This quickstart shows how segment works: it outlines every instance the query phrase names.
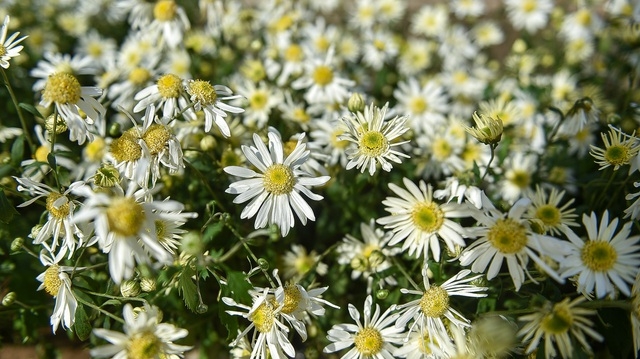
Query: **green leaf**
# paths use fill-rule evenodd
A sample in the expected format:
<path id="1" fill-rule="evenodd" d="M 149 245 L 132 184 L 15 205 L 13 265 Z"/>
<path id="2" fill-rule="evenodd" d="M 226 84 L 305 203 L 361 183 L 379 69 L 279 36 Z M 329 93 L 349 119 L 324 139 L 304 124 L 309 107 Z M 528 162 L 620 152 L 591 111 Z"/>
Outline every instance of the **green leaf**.
<path id="1" fill-rule="evenodd" d="M 251 305 L 252 299 L 249 292 L 254 287 L 246 280 L 246 276 L 244 273 L 236 271 L 230 271 L 227 275 L 227 280 L 229 292 L 230 295 L 236 302 Z"/>
<path id="2" fill-rule="evenodd" d="M 30 104 L 24 103 L 19 103 L 19 107 L 34 115 L 36 117 L 44 119 L 44 118 L 34 106 Z"/>
<path id="3" fill-rule="evenodd" d="M 11 158 L 10 156 L 12 166 L 16 168 L 19 167 L 24 157 L 24 144 L 25 136 L 20 134 L 15 140 L 12 145 L 11 150 Z"/>
<path id="4" fill-rule="evenodd" d="M 184 302 L 188 309 L 195 313 L 199 303 L 198 298 L 197 288 L 191 277 L 196 273 L 191 267 L 187 266 L 180 272 L 178 279 L 179 289 L 180 293 L 183 298 Z"/>
<path id="5" fill-rule="evenodd" d="M 208 226 L 207 227 L 204 232 L 203 237 L 203 242 L 206 243 L 210 242 L 212 240 L 221 232 L 224 227 L 224 222 L 220 221 Z"/>
<path id="6" fill-rule="evenodd" d="M 14 170 L 14 169 L 11 165 L 7 164 L 3 164 L 5 165 L 0 165 L 0 178 L 3 178 L 9 176 Z"/>
<path id="7" fill-rule="evenodd" d="M 55 155 L 53 153 L 49 153 L 47 156 L 47 161 L 50 167 L 55 170 L 57 167 L 57 163 Z"/>
<path id="8" fill-rule="evenodd" d="M 116 299 L 110 299 L 102 303 L 101 307 L 103 307 L 109 305 L 118 306 L 122 305 L 122 302 L 120 300 Z"/>
<path id="9" fill-rule="evenodd" d="M 14 216 L 19 214 L 11 204 L 10 204 L 3 190 L 3 191 L 0 191 L 0 222 L 8 223 L 12 220 Z"/>
<path id="10" fill-rule="evenodd" d="M 83 341 L 88 339 L 92 329 L 91 324 L 88 317 L 86 313 L 83 305 L 79 305 L 76 309 L 75 318 L 75 322 L 73 327 L 75 332 L 79 339 Z"/>

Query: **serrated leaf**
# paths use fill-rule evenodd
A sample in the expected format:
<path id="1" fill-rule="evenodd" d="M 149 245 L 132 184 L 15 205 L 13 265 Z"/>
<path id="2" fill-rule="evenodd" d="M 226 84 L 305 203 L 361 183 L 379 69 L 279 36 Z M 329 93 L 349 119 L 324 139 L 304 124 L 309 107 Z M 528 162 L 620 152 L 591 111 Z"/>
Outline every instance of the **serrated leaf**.
<path id="1" fill-rule="evenodd" d="M 11 150 L 11 155 L 10 157 L 11 161 L 11 165 L 16 168 L 20 166 L 20 164 L 24 158 L 24 144 L 25 136 L 20 134 L 15 140 L 12 145 Z"/>
<path id="2" fill-rule="evenodd" d="M 73 326 L 75 332 L 79 339 L 83 341 L 88 339 L 92 331 L 92 327 L 83 305 L 78 305 L 76 309 L 75 318 L 75 322 Z"/>
<path id="3" fill-rule="evenodd" d="M 44 119 L 44 118 L 34 106 L 30 104 L 24 103 L 19 103 L 19 107 L 34 115 L 36 117 Z"/>
<path id="4" fill-rule="evenodd" d="M 249 292 L 254 287 L 246 280 L 246 276 L 244 273 L 236 271 L 230 271 L 227 275 L 227 280 L 230 297 L 232 297 L 236 302 L 251 305 L 252 299 Z"/>
<path id="5" fill-rule="evenodd" d="M 10 204 L 3 190 L 3 191 L 0 191 L 0 222 L 8 223 L 12 220 L 14 216 L 19 214 L 14 207 Z"/>
<path id="6" fill-rule="evenodd" d="M 179 292 L 183 298 L 184 302 L 188 309 L 195 313 L 199 303 L 198 298 L 197 288 L 191 277 L 195 274 L 194 270 L 190 267 L 184 267 L 180 273 L 178 278 Z"/>

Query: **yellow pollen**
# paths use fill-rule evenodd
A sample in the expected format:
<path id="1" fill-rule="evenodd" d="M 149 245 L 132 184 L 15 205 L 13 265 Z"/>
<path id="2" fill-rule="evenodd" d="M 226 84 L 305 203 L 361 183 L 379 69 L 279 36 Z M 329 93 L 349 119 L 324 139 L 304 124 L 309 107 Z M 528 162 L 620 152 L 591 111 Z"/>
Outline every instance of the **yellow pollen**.
<path id="1" fill-rule="evenodd" d="M 59 289 L 63 283 L 59 276 L 59 267 L 57 264 L 53 264 L 46 269 L 43 283 L 45 291 L 52 296 L 57 296 Z"/>
<path id="2" fill-rule="evenodd" d="M 127 358 L 132 359 L 154 359 L 162 356 L 162 344 L 158 337 L 154 333 L 148 332 L 143 332 L 135 335 L 129 342 L 127 346 Z"/>
<path id="3" fill-rule="evenodd" d="M 169 21 L 174 19 L 176 15 L 177 10 L 177 6 L 173 0 L 161 0 L 155 4 L 153 11 L 154 18 L 160 21 Z"/>
<path id="4" fill-rule="evenodd" d="M 585 27 L 591 24 L 592 15 L 591 14 L 590 10 L 586 9 L 580 9 L 576 15 L 577 22 L 581 25 Z"/>
<path id="5" fill-rule="evenodd" d="M 156 155 L 162 151 L 166 147 L 168 147 L 168 142 L 171 138 L 171 133 L 166 126 L 159 124 L 152 124 L 149 128 L 142 136 L 142 138 L 149 149 L 151 155 Z"/>
<path id="6" fill-rule="evenodd" d="M 524 13 L 528 13 L 532 12 L 537 9 L 536 2 L 538 0 L 524 0 L 521 5 L 521 9 Z"/>
<path id="7" fill-rule="evenodd" d="M 140 159 L 142 155 L 142 149 L 135 134 L 135 129 L 131 129 L 123 133 L 121 137 L 112 141 L 110 148 L 111 153 L 118 162 L 134 161 Z"/>
<path id="8" fill-rule="evenodd" d="M 69 214 L 70 208 L 68 200 L 61 205 L 57 207 L 54 206 L 54 202 L 63 196 L 62 194 L 55 192 L 51 192 L 46 199 L 46 208 L 52 216 L 58 219 L 66 218 Z"/>
<path id="9" fill-rule="evenodd" d="M 129 73 L 128 80 L 135 85 L 139 86 L 145 84 L 151 77 L 151 76 L 150 72 L 146 69 L 141 67 L 138 67 L 134 69 Z"/>
<path id="10" fill-rule="evenodd" d="M 586 242 L 581 251 L 581 259 L 585 266 L 594 271 L 602 272 L 610 270 L 615 264 L 618 256 L 614 247 L 608 241 L 591 240 Z"/>
<path id="11" fill-rule="evenodd" d="M 361 330 L 355 335 L 354 342 L 355 346 L 359 353 L 366 356 L 370 356 L 374 355 L 378 353 L 382 350 L 384 343 L 383 337 L 380 332 L 376 329 L 372 327 L 366 327 Z"/>
<path id="12" fill-rule="evenodd" d="M 346 148 L 349 143 L 349 141 L 344 140 L 340 140 L 339 137 L 344 134 L 344 130 L 340 129 L 336 129 L 331 133 L 330 142 L 333 147 L 337 149 L 342 149 Z"/>
<path id="13" fill-rule="evenodd" d="M 104 155 L 105 151 L 107 147 L 104 139 L 97 136 L 94 140 L 86 145 L 83 151 L 85 158 L 92 162 L 97 162 L 101 161 Z"/>
<path id="14" fill-rule="evenodd" d="M 39 162 L 47 162 L 47 157 L 50 152 L 50 150 L 49 146 L 45 146 L 43 145 L 44 146 L 39 146 L 36 150 L 34 156 L 35 160 Z"/>
<path id="15" fill-rule="evenodd" d="M 142 225 L 145 218 L 144 208 L 131 197 L 124 197 L 122 198 L 114 199 L 107 209 L 106 213 L 110 230 L 121 236 L 132 236 L 138 233 Z"/>
<path id="16" fill-rule="evenodd" d="M 531 178 L 529 173 L 523 170 L 515 170 L 511 173 L 507 173 L 507 179 L 514 185 L 521 189 L 528 188 L 531 180 Z"/>
<path id="17" fill-rule="evenodd" d="M 195 97 L 195 101 L 199 102 L 203 105 L 207 105 L 212 104 L 216 101 L 217 97 L 216 91 L 212 85 L 208 81 L 198 80 L 194 80 L 189 83 L 188 91 L 191 96 Z"/>
<path id="18" fill-rule="evenodd" d="M 277 32 L 281 32 L 287 29 L 293 25 L 294 21 L 294 19 L 292 15 L 288 14 L 283 16 L 273 23 L 270 26 L 273 31 Z"/>
<path id="19" fill-rule="evenodd" d="M 1 44 L 0 45 L 0 56 L 5 56 L 7 53 L 7 51 L 5 47 Z"/>
<path id="20" fill-rule="evenodd" d="M 433 142 L 432 147 L 433 157 L 439 161 L 443 161 L 450 157 L 453 151 L 451 144 L 446 139 L 442 138 L 438 138 Z"/>
<path id="21" fill-rule="evenodd" d="M 102 56 L 103 52 L 103 48 L 101 44 L 96 42 L 93 42 L 88 45 L 87 51 L 90 56 L 96 58 Z"/>
<path id="22" fill-rule="evenodd" d="M 419 229 L 424 232 L 432 233 L 438 231 L 441 227 L 444 221 L 444 213 L 436 203 L 432 202 L 423 202 L 415 205 L 411 214 L 411 218 L 414 225 Z"/>
<path id="23" fill-rule="evenodd" d="M 165 222 L 164 222 L 160 220 L 156 220 L 155 222 L 154 220 L 155 226 L 155 230 L 157 238 L 160 240 L 164 239 L 167 235 L 167 230 Z"/>
<path id="24" fill-rule="evenodd" d="M 288 314 L 292 313 L 297 309 L 302 297 L 301 293 L 299 289 L 296 285 L 288 285 L 290 284 L 284 286 L 284 305 L 282 311 L 283 313 Z"/>
<path id="25" fill-rule="evenodd" d="M 157 81 L 158 90 L 162 97 L 166 99 L 173 98 L 178 98 L 183 90 L 182 84 L 182 80 L 177 75 L 171 74 L 166 74 L 159 78 Z"/>
<path id="26" fill-rule="evenodd" d="M 457 84 L 462 84 L 468 81 L 468 75 L 465 73 L 461 71 L 455 71 L 453 75 L 453 81 Z"/>
<path id="27" fill-rule="evenodd" d="M 309 271 L 315 263 L 315 261 L 312 257 L 308 256 L 304 255 L 306 256 L 300 256 L 295 259 L 294 266 L 296 270 L 299 274 L 303 274 Z"/>
<path id="28" fill-rule="evenodd" d="M 308 123 L 311 119 L 309 115 L 303 108 L 295 108 L 292 114 L 293 119 L 296 121 L 300 123 Z"/>
<path id="29" fill-rule="evenodd" d="M 556 166 L 550 170 L 549 174 L 549 178 L 548 178 L 550 182 L 558 184 L 563 184 L 566 182 L 567 178 L 567 172 L 564 168 Z"/>
<path id="30" fill-rule="evenodd" d="M 288 142 L 283 143 L 283 153 L 285 157 L 289 156 L 295 149 L 297 146 L 297 141 L 293 140 L 286 141 Z"/>
<path id="31" fill-rule="evenodd" d="M 373 41 L 373 44 L 376 49 L 380 51 L 383 51 L 385 48 L 386 47 L 384 42 L 378 39 L 377 39 Z"/>
<path id="32" fill-rule="evenodd" d="M 542 320 L 540 324 L 541 329 L 546 333 L 557 334 L 555 335 L 565 333 L 569 330 L 573 323 L 573 317 L 571 313 L 570 308 L 563 302 L 555 304 L 553 309 L 551 313 L 547 314 Z"/>
<path id="33" fill-rule="evenodd" d="M 292 44 L 286 49 L 284 53 L 284 57 L 287 61 L 292 62 L 300 62 L 303 58 L 303 53 L 302 49 L 299 45 L 295 44 Z"/>
<path id="34" fill-rule="evenodd" d="M 385 136 L 379 131 L 372 130 L 364 133 L 359 141 L 359 148 L 361 152 L 365 155 L 369 157 L 376 157 L 381 155 L 386 152 L 389 148 L 389 143 Z"/>
<path id="35" fill-rule="evenodd" d="M 549 204 L 545 204 L 537 208 L 535 215 L 536 218 L 542 221 L 545 225 L 550 226 L 558 226 L 561 222 L 561 214 L 559 209 L 555 206 Z"/>
<path id="36" fill-rule="evenodd" d="M 316 48 L 322 52 L 326 52 L 329 48 L 331 44 L 329 40 L 324 36 L 321 36 L 316 39 L 315 44 Z"/>
<path id="37" fill-rule="evenodd" d="M 315 83 L 321 86 L 325 86 L 333 81 L 333 72 L 331 68 L 325 65 L 320 65 L 315 68 L 315 69 L 312 76 Z"/>
<path id="38" fill-rule="evenodd" d="M 252 109 L 256 110 L 260 110 L 264 109 L 268 102 L 269 97 L 267 92 L 263 90 L 257 90 L 250 96 L 249 101 L 249 103 Z"/>
<path id="39" fill-rule="evenodd" d="M 289 194 L 293 189 L 296 182 L 293 172 L 289 167 L 281 164 L 274 164 L 267 168 L 264 174 L 263 183 L 266 191 L 275 195 Z"/>
<path id="40" fill-rule="evenodd" d="M 431 286 L 423 295 L 419 303 L 420 308 L 424 315 L 433 318 L 438 318 L 445 314 L 449 307 L 449 301 L 450 301 L 448 293 L 440 287 L 436 286 Z"/>
<path id="41" fill-rule="evenodd" d="M 528 240 L 525 227 L 521 224 L 510 218 L 504 218 L 502 219 L 498 219 L 492 227 L 488 230 L 487 238 L 490 244 L 499 251 L 504 254 L 514 254 L 520 252 L 527 244 Z"/>
<path id="42" fill-rule="evenodd" d="M 426 330 L 422 336 L 415 337 L 418 342 L 418 347 L 420 352 L 426 354 L 432 354 L 432 351 L 429 345 L 432 341 L 434 345 L 438 345 L 436 339 L 431 339 L 427 331 Z"/>
<path id="43" fill-rule="evenodd" d="M 60 104 L 75 104 L 81 99 L 81 86 L 78 80 L 72 74 L 58 72 L 49 76 L 45 85 L 42 96 L 46 101 L 53 102 Z"/>
<path id="44" fill-rule="evenodd" d="M 419 97 L 414 97 L 410 99 L 409 104 L 409 108 L 411 112 L 418 114 L 424 113 L 425 112 L 427 108 L 427 104 L 425 100 L 423 98 Z"/>
<path id="45" fill-rule="evenodd" d="M 268 333 L 271 329 L 274 323 L 274 319 L 275 315 L 274 312 L 277 307 L 275 300 L 271 299 L 270 301 L 266 301 L 261 304 L 248 318 L 254 323 L 255 327 L 259 332 L 264 333 Z"/>
<path id="46" fill-rule="evenodd" d="M 623 165 L 628 163 L 631 159 L 631 152 L 627 146 L 621 145 L 613 145 L 606 148 L 604 155 L 605 160 L 612 165 Z"/>

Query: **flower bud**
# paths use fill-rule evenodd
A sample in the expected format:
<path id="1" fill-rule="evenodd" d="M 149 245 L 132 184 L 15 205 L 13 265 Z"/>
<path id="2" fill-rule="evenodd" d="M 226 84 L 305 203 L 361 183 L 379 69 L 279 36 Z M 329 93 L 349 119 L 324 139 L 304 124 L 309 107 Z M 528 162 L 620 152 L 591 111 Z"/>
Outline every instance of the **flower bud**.
<path id="1" fill-rule="evenodd" d="M 142 278 L 140 281 L 140 287 L 143 292 L 151 292 L 156 290 L 156 283 L 155 279 L 149 278 Z"/>
<path id="2" fill-rule="evenodd" d="M 487 116 L 481 114 L 473 113 L 473 119 L 475 123 L 475 127 L 469 127 L 463 124 L 465 131 L 472 135 L 474 137 L 480 142 L 489 145 L 496 145 L 500 142 L 503 131 L 503 123 L 501 119 Z"/>
<path id="3" fill-rule="evenodd" d="M 353 113 L 361 112 L 365 110 L 366 105 L 364 100 L 361 94 L 359 93 L 353 93 L 349 99 L 348 102 L 347 106 L 349 111 Z"/>
<path id="4" fill-rule="evenodd" d="M 269 263 L 266 259 L 262 258 L 259 258 L 258 260 L 258 264 L 261 269 L 264 270 L 268 270 L 269 268 Z"/>
<path id="5" fill-rule="evenodd" d="M 46 118 L 45 123 L 44 125 L 48 132 L 53 133 L 54 131 L 54 126 L 55 128 L 55 134 L 60 134 L 67 130 L 69 128 L 68 127 L 64 119 L 60 116 L 56 116 L 53 113 Z M 55 116 L 55 120 L 54 121 L 54 116 Z"/>
<path id="6" fill-rule="evenodd" d="M 123 297 L 134 297 L 139 295 L 141 289 L 139 283 L 135 280 L 126 280 L 121 283 L 120 287 L 120 291 Z"/>
<path id="7" fill-rule="evenodd" d="M 109 136 L 114 137 L 120 137 L 122 133 L 121 132 L 122 129 L 120 124 L 116 122 L 113 122 L 109 128 L 108 132 Z"/>
<path id="8" fill-rule="evenodd" d="M 10 249 L 13 252 L 15 252 L 21 249 L 24 243 L 24 238 L 20 237 L 18 237 L 14 239 L 11 244 Z"/>
<path id="9" fill-rule="evenodd" d="M 380 289 L 376 291 L 376 298 L 380 300 L 383 300 L 387 298 L 389 294 L 389 291 L 386 289 Z"/>
<path id="10" fill-rule="evenodd" d="M 2 305 L 6 307 L 12 305 L 15 301 L 17 297 L 16 293 L 14 292 L 10 292 L 6 294 L 2 300 Z"/>
<path id="11" fill-rule="evenodd" d="M 214 136 L 210 135 L 205 135 L 200 141 L 200 149 L 203 151 L 209 151 L 215 149 L 217 145 L 217 142 Z"/>
<path id="12" fill-rule="evenodd" d="M 105 164 L 97 169 L 95 174 L 93 178 L 95 185 L 101 187 L 106 188 L 110 188 L 116 186 L 120 181 L 120 174 L 117 168 L 110 164 Z"/>
<path id="13" fill-rule="evenodd" d="M 203 253 L 204 245 L 202 241 L 202 235 L 197 231 L 190 231 L 182 236 L 181 243 L 181 247 L 183 252 L 188 255 L 199 256 Z"/>

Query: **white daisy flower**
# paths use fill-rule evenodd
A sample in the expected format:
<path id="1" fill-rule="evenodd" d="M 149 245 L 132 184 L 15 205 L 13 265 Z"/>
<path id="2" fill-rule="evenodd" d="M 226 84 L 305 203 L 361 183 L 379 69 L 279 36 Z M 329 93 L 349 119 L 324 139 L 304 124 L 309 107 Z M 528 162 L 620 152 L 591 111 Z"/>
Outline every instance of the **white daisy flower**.
<path id="1" fill-rule="evenodd" d="M 608 133 L 600 133 L 604 144 L 604 149 L 590 144 L 591 150 L 589 153 L 595 159 L 595 163 L 600 165 L 599 170 L 602 170 L 613 165 L 613 170 L 616 171 L 622 166 L 633 163 L 640 151 L 640 142 L 634 132 L 630 136 L 624 133 L 619 128 L 611 127 Z"/>
<path id="2" fill-rule="evenodd" d="M 384 121 L 388 107 L 388 102 L 383 108 L 379 108 L 373 104 L 365 108 L 364 112 L 354 113 L 350 116 L 341 118 L 348 130 L 344 135 L 340 136 L 340 140 L 346 140 L 355 144 L 355 148 L 346 149 L 349 160 L 346 166 L 347 171 L 353 168 L 359 169 L 363 172 L 368 169 L 370 175 L 374 175 L 378 162 L 384 171 L 390 172 L 392 168 L 391 162 L 402 163 L 401 157 L 409 158 L 410 156 L 394 149 L 410 141 L 392 142 L 410 129 L 405 125 L 408 118 L 407 116 L 395 117 L 390 120 Z"/>
<path id="3" fill-rule="evenodd" d="M 47 269 L 36 278 L 41 283 L 37 290 L 44 290 L 50 295 L 56 299 L 54 308 L 50 321 L 54 334 L 61 322 L 65 330 L 71 328 L 75 321 L 75 314 L 77 306 L 77 301 L 71 289 L 72 284 L 68 273 L 73 271 L 75 267 L 60 266 L 57 261 L 43 254 L 39 257 L 43 265 L 47 266 Z"/>
<path id="4" fill-rule="evenodd" d="M 354 86 L 355 82 L 344 78 L 340 77 L 332 63 L 333 57 L 333 47 L 327 53 L 326 60 L 322 61 L 315 56 L 305 63 L 305 73 L 299 78 L 292 82 L 291 87 L 297 90 L 306 89 L 304 97 L 307 102 L 311 104 L 320 103 L 343 103 L 348 97 L 348 89 Z"/>
<path id="5" fill-rule="evenodd" d="M 227 116 L 227 112 L 232 113 L 243 113 L 244 109 L 224 103 L 223 100 L 226 101 L 241 98 L 241 95 L 233 95 L 233 93 L 228 87 L 221 85 L 217 85 L 213 86 L 207 81 L 197 79 L 195 80 L 189 80 L 186 85 L 187 92 L 189 95 L 195 111 L 204 111 L 205 117 L 205 131 L 208 132 L 210 131 L 214 122 L 224 137 L 230 137 L 231 135 L 229 127 L 225 120 Z"/>
<path id="6" fill-rule="evenodd" d="M 74 216 L 74 223 L 92 223 L 98 243 L 103 252 L 109 254 L 109 269 L 112 280 L 117 284 L 124 280 L 132 278 L 137 263 L 151 263 L 151 257 L 155 258 L 160 264 L 170 264 L 173 260 L 172 252 L 164 246 L 158 237 L 156 223 L 164 219 L 169 220 L 186 222 L 186 218 L 196 215 L 191 213 L 181 213 L 184 207 L 181 203 L 172 200 L 152 201 L 147 191 L 143 189 L 136 191 L 133 181 L 126 194 L 116 192 L 109 194 L 102 192 L 95 192 L 88 186 L 79 187 L 74 190 L 76 194 L 86 198 L 81 209 Z"/>
<path id="7" fill-rule="evenodd" d="M 430 285 L 426 265 L 422 270 L 424 291 L 419 290 L 401 289 L 401 293 L 419 295 L 421 298 L 396 306 L 399 316 L 396 322 L 396 327 L 403 328 L 413 319 L 413 323 L 409 327 L 409 335 L 418 326 L 421 334 L 427 333 L 430 338 L 447 338 L 448 334 L 444 319 L 451 325 L 462 328 L 471 326 L 469 321 L 458 311 L 450 306 L 450 296 L 479 297 L 485 297 L 488 288 L 467 284 L 481 277 L 480 275 L 470 277 L 471 271 L 467 269 L 462 270 L 457 274 L 450 278 L 440 285 Z"/>
<path id="8" fill-rule="evenodd" d="M 445 123 L 445 114 L 449 114 L 449 109 L 448 100 L 444 92 L 444 87 L 432 81 L 426 83 L 422 86 L 414 76 L 407 80 L 399 82 L 393 94 L 398 101 L 396 108 L 400 113 L 406 113 L 409 117 L 410 127 L 414 130 L 424 134 L 432 131 L 434 125 Z"/>
<path id="9" fill-rule="evenodd" d="M 82 75 L 93 75 L 97 73 L 98 69 L 97 65 L 94 59 L 89 56 L 78 54 L 72 56 L 67 54 L 62 54 L 48 51 L 43 54 L 43 59 L 38 62 L 35 68 L 30 71 L 30 75 L 38 79 L 34 84 L 32 88 L 34 92 L 39 91 L 44 89 L 46 84 L 49 80 L 49 76 L 59 73 L 66 73 L 73 76 Z"/>
<path id="10" fill-rule="evenodd" d="M 175 1 L 171 0 L 158 0 L 153 7 L 153 16 L 154 18 L 148 26 L 145 26 L 144 31 L 148 31 L 157 35 L 162 40 L 158 43 L 166 43 L 170 49 L 174 49 L 183 42 L 184 33 L 190 28 L 189 20 L 184 10 L 181 6 L 177 5 Z"/>
<path id="11" fill-rule="evenodd" d="M 508 17 L 511 22 L 516 29 L 524 29 L 530 33 L 534 33 L 538 30 L 545 27 L 547 23 L 549 15 L 552 10 L 554 5 L 551 0 L 505 0 L 505 4 Z"/>
<path id="12" fill-rule="evenodd" d="M 566 298 L 560 302 L 554 304 L 547 302 L 544 307 L 531 314 L 521 316 L 518 320 L 527 322 L 517 334 L 522 337 L 523 342 L 530 342 L 526 349 L 526 353 L 530 353 L 537 349 L 541 338 L 545 339 L 544 345 L 545 359 L 556 358 L 559 350 L 560 357 L 571 358 L 573 353 L 572 339 L 576 340 L 586 349 L 590 351 L 590 347 L 586 335 L 598 341 L 602 341 L 604 337 L 592 329 L 594 323 L 585 316 L 597 314 L 595 309 L 582 308 L 578 306 L 587 299 L 584 297 L 578 297 L 573 300 Z"/>
<path id="13" fill-rule="evenodd" d="M 9 127 L 1 126 L 0 124 L 0 143 L 4 143 L 8 140 L 19 136 L 24 132 L 21 128 Z"/>
<path id="14" fill-rule="evenodd" d="M 282 260 L 284 269 L 283 272 L 285 278 L 302 278 L 305 274 L 311 270 L 314 270 L 317 274 L 322 276 L 327 274 L 328 268 L 327 264 L 320 261 L 322 257 L 314 250 L 307 252 L 306 248 L 298 244 L 291 244 L 291 250 L 286 252 L 283 256 Z"/>
<path id="15" fill-rule="evenodd" d="M 241 218 L 251 218 L 257 214 L 255 224 L 256 229 L 265 227 L 269 224 L 277 224 L 280 228 L 282 236 L 286 236 L 295 223 L 293 211 L 305 226 L 308 219 L 315 221 L 315 216 L 312 209 L 301 196 L 300 192 L 312 200 L 322 200 L 322 196 L 312 193 L 307 187 L 323 185 L 329 180 L 329 176 L 312 177 L 308 174 L 300 170 L 300 166 L 307 160 L 310 154 L 303 140 L 305 136 L 300 136 L 293 151 L 285 159 L 282 140 L 274 130 L 270 130 L 268 134 L 268 149 L 258 134 L 254 134 L 253 139 L 255 146 L 242 146 L 242 151 L 249 162 L 257 168 L 259 172 L 244 167 L 230 166 L 224 168 L 225 173 L 246 179 L 233 182 L 225 192 L 238 195 L 233 202 L 238 204 L 252 200 L 242 211 Z"/>
<path id="16" fill-rule="evenodd" d="M 631 218 L 631 220 L 636 220 L 640 218 L 640 191 L 637 190 L 635 193 L 630 193 L 625 196 L 625 200 L 629 201 L 636 200 L 630 204 L 628 208 L 624 210 L 625 215 L 624 218 Z M 634 182 L 634 188 L 640 188 L 640 182 Z"/>
<path id="17" fill-rule="evenodd" d="M 134 106 L 133 111 L 137 113 L 145 109 L 152 104 L 162 110 L 162 116 L 165 123 L 181 114 L 188 120 L 197 120 L 196 115 L 189 103 L 189 97 L 186 92 L 183 80 L 179 76 L 169 73 L 159 77 L 156 83 L 147 87 L 135 94 L 134 99 L 139 102 Z"/>
<path id="18" fill-rule="evenodd" d="M 390 359 L 397 348 L 403 341 L 403 328 L 399 328 L 393 325 L 399 314 L 393 313 L 393 308 L 388 308 L 385 312 L 381 314 L 380 306 L 376 304 L 374 313 L 372 313 L 372 298 L 369 294 L 365 300 L 363 313 L 364 315 L 363 321 L 360 320 L 361 316 L 357 309 L 351 304 L 348 305 L 349 314 L 356 324 L 340 324 L 334 325 L 328 332 L 327 339 L 332 342 L 323 349 L 323 353 L 332 353 L 346 348 L 353 347 L 341 357 L 344 359 Z"/>
<path id="19" fill-rule="evenodd" d="M 539 227 L 540 233 L 545 234 L 557 235 L 570 231 L 569 227 L 579 226 L 574 220 L 579 216 L 574 213 L 575 209 L 571 207 L 574 201 L 573 197 L 563 205 L 559 205 L 565 195 L 565 191 L 560 191 L 553 187 L 548 194 L 542 187 L 536 184 L 536 192 L 528 191 L 527 196 L 532 202 L 525 216 L 531 220 L 533 225 Z"/>
<path id="20" fill-rule="evenodd" d="M 37 182 L 42 182 L 46 174 L 52 171 L 49 163 L 48 158 L 51 153 L 71 153 L 71 149 L 60 142 L 56 142 L 53 146 L 49 139 L 51 136 L 50 132 L 44 129 L 38 123 L 33 129 L 37 139 L 40 144 L 31 158 L 21 161 L 20 165 L 24 169 L 23 176 Z M 72 159 L 59 155 L 54 155 L 57 166 L 62 167 L 72 172 L 77 167 L 77 163 Z M 64 126 L 64 122 L 58 122 L 56 130 L 57 133 L 59 128 Z M 61 121 L 63 120 L 59 117 Z"/>
<path id="21" fill-rule="evenodd" d="M 140 358 L 183 357 L 185 351 L 191 350 L 191 346 L 178 345 L 173 342 L 189 335 L 186 329 L 179 328 L 171 324 L 160 322 L 162 316 L 157 307 L 145 305 L 142 311 L 134 312 L 132 305 L 128 303 L 123 306 L 123 317 L 125 321 L 123 328 L 124 333 L 101 328 L 97 328 L 93 330 L 94 335 L 111 343 L 90 349 L 90 356 L 98 358 Z"/>
<path id="22" fill-rule="evenodd" d="M 418 258 L 423 254 L 425 261 L 429 256 L 428 252 L 430 248 L 434 261 L 440 261 L 440 244 L 439 239 L 443 240 L 450 251 L 455 253 L 457 245 L 463 248 L 466 244 L 463 238 L 467 236 L 464 229 L 460 224 L 450 219 L 467 217 L 471 214 L 468 205 L 454 202 L 439 204 L 433 200 L 433 188 L 421 180 L 418 186 L 407 178 L 403 178 L 404 189 L 392 183 L 389 184 L 389 188 L 400 197 L 387 197 L 382 203 L 391 215 L 377 219 L 377 222 L 392 230 L 394 234 L 389 244 L 393 245 L 402 242 L 402 250 L 408 250 L 408 254 Z"/>
<path id="23" fill-rule="evenodd" d="M 616 230 L 618 223 L 618 217 L 609 222 L 609 212 L 605 211 L 599 224 L 594 212 L 589 216 L 583 215 L 582 220 L 587 232 L 587 240 L 584 240 L 572 232 L 566 232 L 567 237 L 571 243 L 571 251 L 565 260 L 561 262 L 560 273 L 563 278 L 577 276 L 578 291 L 586 295 L 593 293 L 594 289 L 597 298 L 608 296 L 613 297 L 617 287 L 625 296 L 630 296 L 629 283 L 633 283 L 640 266 L 640 235 L 630 236 L 633 222 L 626 222 L 617 234 Z"/>
<path id="24" fill-rule="evenodd" d="M 563 260 L 568 251 L 566 243 L 556 238 L 538 234 L 531 230 L 527 221 L 521 217 L 531 203 L 528 199 L 524 198 L 515 203 L 506 215 L 496 210 L 490 211 L 477 216 L 477 220 L 481 226 L 473 229 L 478 238 L 463 251 L 460 256 L 460 264 L 464 266 L 470 265 L 473 272 L 486 274 L 488 280 L 495 278 L 501 270 L 502 264 L 506 260 L 509 272 L 515 287 L 515 291 L 519 290 L 525 278 L 525 273 L 532 279 L 527 268 L 530 258 L 551 277 L 562 284 L 564 280 L 541 258 L 547 256 L 559 262 Z"/>
<path id="25" fill-rule="evenodd" d="M 455 198 L 457 198 L 457 203 L 461 204 L 463 200 L 471 204 L 478 209 L 495 209 L 491 201 L 481 189 L 475 186 L 466 183 L 464 176 L 460 178 L 453 176 L 446 179 L 444 189 L 435 190 L 433 193 L 433 197 L 441 200 L 446 198 L 446 202 L 450 202 Z"/>
<path id="26" fill-rule="evenodd" d="M 23 46 L 18 44 L 28 37 L 24 36 L 18 39 L 17 38 L 20 33 L 18 32 L 13 33 L 8 39 L 7 36 L 8 27 L 10 19 L 9 15 L 6 15 L 0 32 L 0 66 L 5 69 L 8 69 L 10 65 L 9 61 L 13 58 L 19 56 Z"/>
<path id="27" fill-rule="evenodd" d="M 264 288 L 262 292 L 252 293 L 253 303 L 251 307 L 236 302 L 231 298 L 223 296 L 222 300 L 226 305 L 241 308 L 247 312 L 227 310 L 227 314 L 241 316 L 251 321 L 251 324 L 237 336 L 237 337 L 229 346 L 237 346 L 240 341 L 247 335 L 250 330 L 255 328 L 252 338 L 250 341 L 252 349 L 251 358 L 260 359 L 266 359 L 270 358 L 279 359 L 285 358 L 285 354 L 289 357 L 295 357 L 295 350 L 287 337 L 289 330 L 280 320 L 280 314 L 285 305 L 284 303 L 279 303 L 273 295 L 269 294 L 269 288 Z"/>

